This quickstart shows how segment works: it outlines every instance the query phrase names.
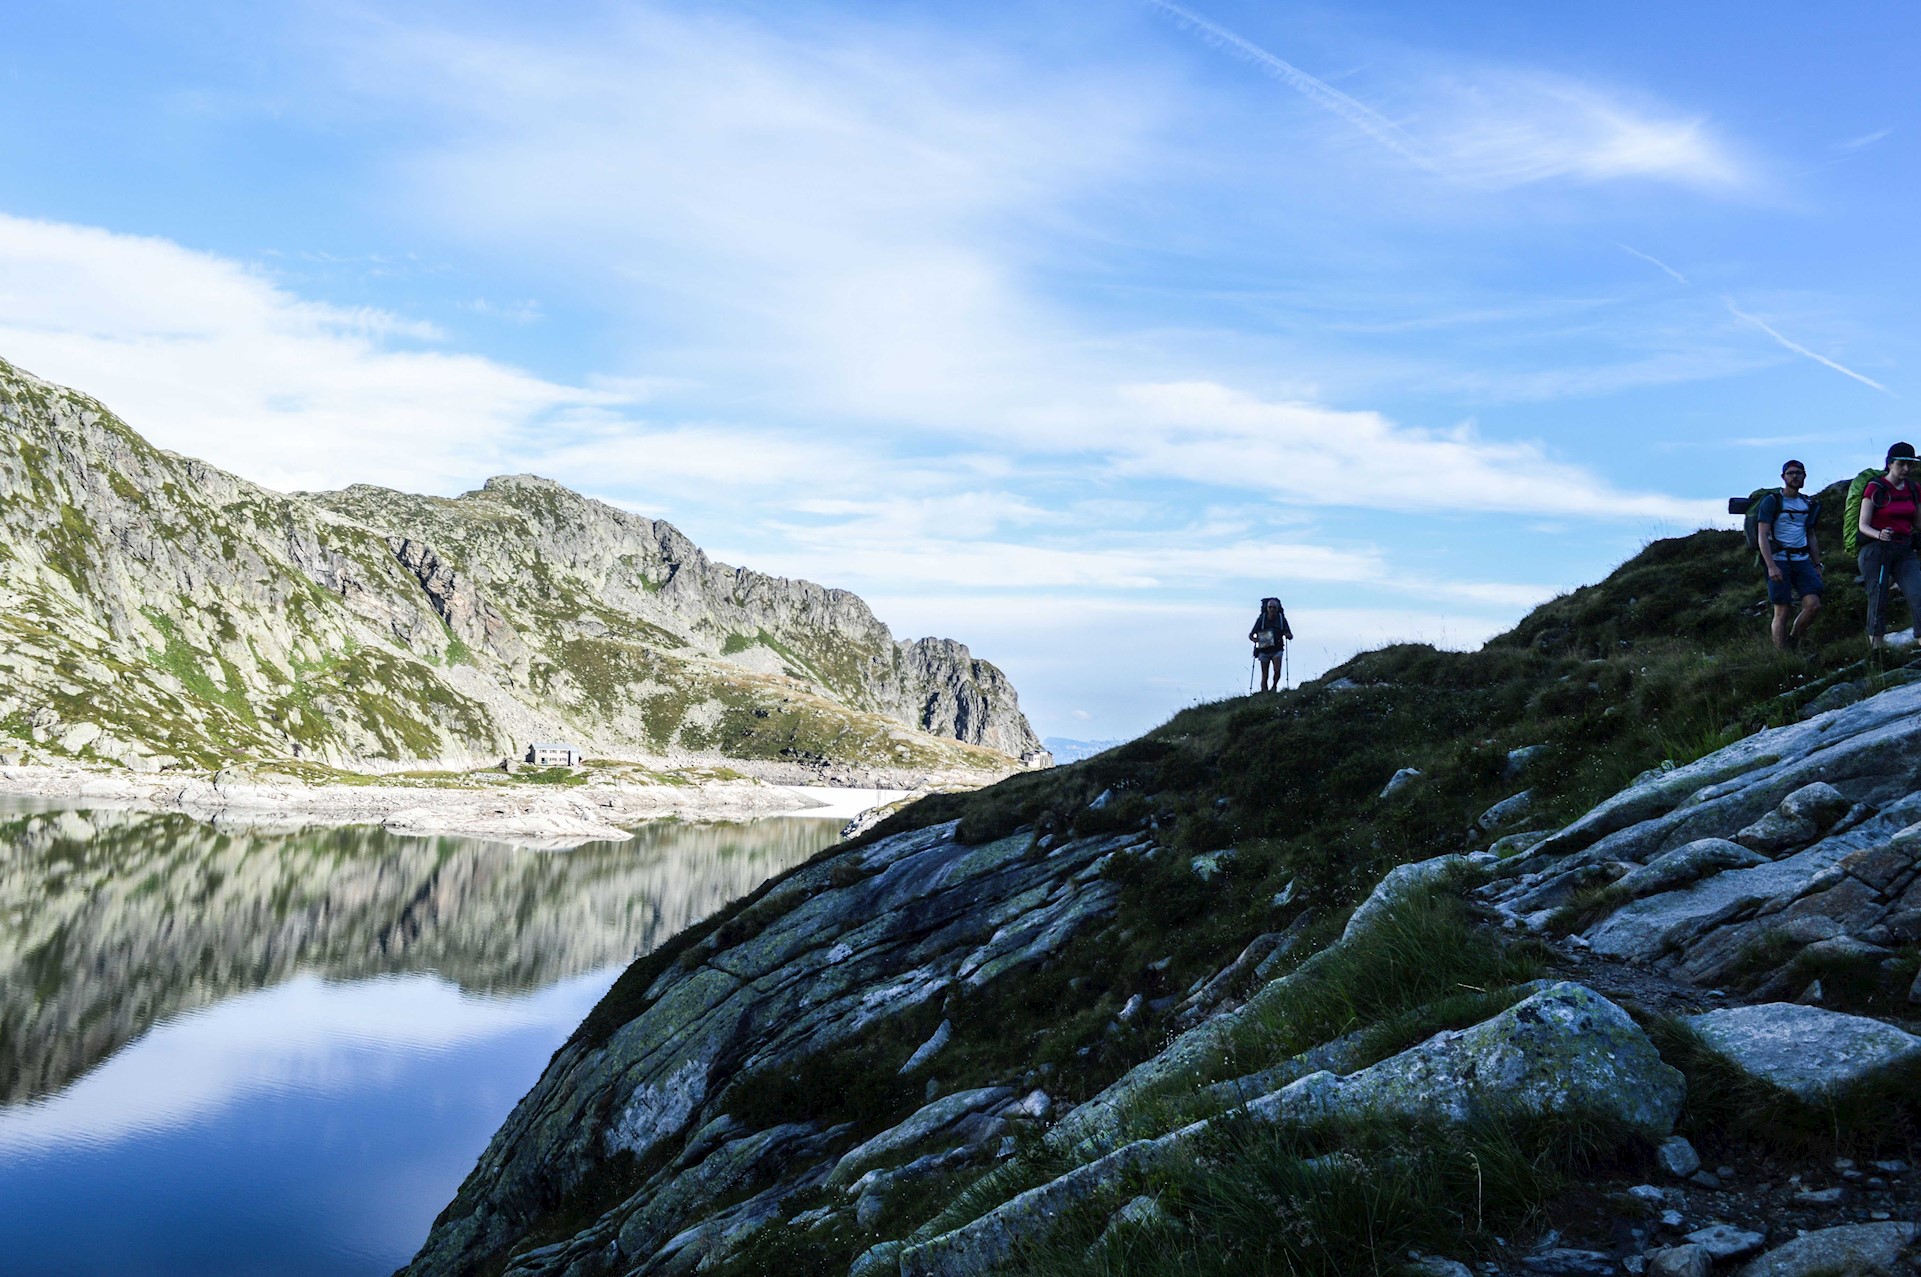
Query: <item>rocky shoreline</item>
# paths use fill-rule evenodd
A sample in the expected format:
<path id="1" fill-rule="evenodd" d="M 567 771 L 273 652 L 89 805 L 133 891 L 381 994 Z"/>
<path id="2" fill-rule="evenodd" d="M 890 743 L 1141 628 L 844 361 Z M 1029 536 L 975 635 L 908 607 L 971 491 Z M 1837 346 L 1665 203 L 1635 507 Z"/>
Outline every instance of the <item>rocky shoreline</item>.
<path id="1" fill-rule="evenodd" d="M 662 818 L 728 820 L 790 814 L 851 818 L 870 807 L 897 801 L 906 791 L 776 784 L 750 779 L 647 785 L 592 780 L 568 787 L 521 783 L 475 786 L 309 784 L 288 778 L 245 776 L 223 771 L 208 777 L 151 776 L 116 770 L 24 765 L 0 767 L 0 794 L 182 812 L 217 823 L 251 827 L 317 824 L 378 824 L 393 832 L 411 835 L 459 835 L 558 851 L 588 842 L 627 840 L 627 826 Z"/>

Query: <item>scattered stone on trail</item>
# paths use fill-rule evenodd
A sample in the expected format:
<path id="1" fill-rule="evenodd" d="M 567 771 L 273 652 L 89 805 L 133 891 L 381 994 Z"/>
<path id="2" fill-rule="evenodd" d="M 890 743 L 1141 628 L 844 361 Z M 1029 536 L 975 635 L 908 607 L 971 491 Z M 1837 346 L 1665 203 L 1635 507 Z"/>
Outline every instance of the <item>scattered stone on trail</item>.
<path id="1" fill-rule="evenodd" d="M 1637 899 L 1678 889 L 1711 874 L 1727 869 L 1740 869 L 1768 863 L 1769 857 L 1731 840 L 1718 838 L 1699 839 L 1659 855 L 1646 864 L 1633 869 L 1616 881 L 1616 885 L 1625 896 Z"/>
<path id="2" fill-rule="evenodd" d="M 1865 694 L 1866 684 L 1861 681 L 1850 681 L 1836 684 L 1823 691 L 1801 709 L 1799 716 L 1804 722 L 1824 713 L 1860 702 Z"/>
<path id="3" fill-rule="evenodd" d="M 1740 1270 L 1738 1277 L 1889 1277 L 1903 1270 L 1902 1251 L 1914 1241 L 1918 1231 L 1914 1223 L 1902 1221 L 1838 1226 L 1807 1233 L 1752 1260 Z"/>
<path id="4" fill-rule="evenodd" d="M 1412 767 L 1404 767 L 1397 770 L 1385 784 L 1378 796 L 1384 799 L 1399 791 L 1423 774 L 1420 770 Z"/>
<path id="5" fill-rule="evenodd" d="M 1707 1277 L 1712 1267 L 1712 1260 L 1706 1248 L 1696 1243 L 1687 1243 L 1682 1245 L 1651 1250 L 1647 1255 L 1646 1277 Z"/>
<path id="6" fill-rule="evenodd" d="M 950 1041 L 953 1031 L 951 1021 L 944 1019 L 929 1038 L 914 1051 L 898 1071 L 898 1075 L 905 1076 L 924 1066 Z"/>
<path id="7" fill-rule="evenodd" d="M 1687 1240 L 1702 1247 L 1713 1261 L 1719 1262 L 1744 1256 L 1761 1249 L 1765 1241 L 1764 1234 L 1739 1228 L 1723 1223 L 1715 1223 L 1686 1234 Z"/>
<path id="8" fill-rule="evenodd" d="M 1826 782 L 1816 781 L 1791 792 L 1775 809 L 1734 834 L 1732 840 L 1772 858 L 1787 849 L 1807 845 L 1817 839 L 1850 811 L 1851 801 Z"/>
<path id="9" fill-rule="evenodd" d="M 1818 1103 L 1907 1067 L 1921 1065 L 1921 1039 L 1877 1020 L 1794 1004 L 1769 1003 L 1722 1009 L 1684 1019 L 1707 1046 L 1743 1072 L 1807 1102 Z"/>
<path id="10" fill-rule="evenodd" d="M 1490 832 L 1512 824 L 1530 812 L 1534 803 L 1533 791 L 1529 789 L 1516 794 L 1495 804 L 1482 813 L 1477 822 L 1482 829 Z"/>
<path id="11" fill-rule="evenodd" d="M 1474 1277 L 1473 1270 L 1460 1261 L 1438 1256 L 1420 1256 L 1411 1259 L 1406 1266 L 1406 1271 L 1416 1277 Z"/>
<path id="12" fill-rule="evenodd" d="M 1612 1277 L 1618 1266 L 1608 1253 L 1572 1248 L 1552 1248 L 1523 1257 L 1521 1262 L 1523 1269 L 1548 1277 Z"/>
<path id="13" fill-rule="evenodd" d="M 1656 1160 L 1663 1172 L 1676 1179 L 1685 1179 L 1697 1172 L 1701 1166 L 1701 1159 L 1691 1143 L 1684 1137 L 1676 1135 L 1663 1140 L 1656 1152 Z"/>
<path id="14" fill-rule="evenodd" d="M 1529 851 L 1552 835 L 1552 830 L 1533 830 L 1507 834 L 1495 840 L 1489 847 L 1490 854 L 1501 859 L 1517 856 Z"/>
<path id="15" fill-rule="evenodd" d="M 1814 1207 L 1832 1207 L 1839 1206 L 1848 1194 L 1844 1186 L 1834 1186 L 1826 1189 L 1801 1191 L 1795 1194 L 1794 1199 L 1797 1204 Z"/>

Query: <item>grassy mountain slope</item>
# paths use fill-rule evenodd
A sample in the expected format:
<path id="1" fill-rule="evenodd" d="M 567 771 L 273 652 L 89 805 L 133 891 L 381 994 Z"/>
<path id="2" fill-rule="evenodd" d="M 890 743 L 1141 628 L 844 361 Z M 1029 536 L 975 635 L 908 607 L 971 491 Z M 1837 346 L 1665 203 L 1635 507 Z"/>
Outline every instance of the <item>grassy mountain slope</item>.
<path id="1" fill-rule="evenodd" d="M 1212 978 L 1242 995 L 1326 947 L 1360 897 L 1394 866 L 1563 825 L 1647 769 L 1682 765 L 1760 727 L 1793 721 L 1813 698 L 1843 683 L 1855 694 L 1913 676 L 1890 658 L 1864 659 L 1861 591 L 1836 570 L 1829 605 L 1802 653 L 1777 654 L 1766 641 L 1760 570 L 1737 533 L 1706 531 L 1653 543 L 1602 582 L 1554 600 L 1475 653 L 1402 645 L 1363 654 L 1303 689 L 1194 707 L 1139 739 L 1067 768 L 1011 778 L 983 792 L 926 798 L 815 861 L 815 873 L 854 863 L 859 846 L 957 818 L 963 843 L 1032 838 L 1041 849 L 1071 837 L 1146 830 L 1163 854 L 1115 859 L 1103 878 L 1120 886 L 1118 911 L 1072 938 L 1041 967 L 897 1015 L 777 1076 L 730 1080 L 733 1118 L 754 1131 L 789 1123 L 850 1124 L 855 1139 L 898 1123 L 926 1100 L 920 1076 L 902 1077 L 900 1063 L 946 1019 L 953 1033 L 937 1062 L 942 1094 L 993 1084 L 1045 1087 L 1058 1103 L 1080 1103 L 1162 1048 L 1184 1002 Z M 1378 1272 L 1396 1266 L 1368 1248 L 1491 1238 L 1559 1201 L 1619 1150 L 1575 1131 L 1484 1131 L 1447 1145 L 1403 1129 L 1348 1132 L 1349 1171 L 1330 1178 L 1313 1160 L 1335 1148 L 1255 1131 L 1210 1152 L 1183 1181 L 1162 1186 L 1195 1233 L 1128 1261 L 1112 1251 L 1032 1256 L 1031 1272 Z M 1372 942 L 1323 969 L 1314 995 L 1254 1030 L 1242 1068 L 1360 1029 L 1349 1068 L 1497 1011 L 1558 960 L 1542 946 L 1484 931 L 1467 904 L 1444 890 L 1420 896 Z M 820 1226 L 769 1228 L 715 1270 L 727 1273 L 841 1273 L 873 1241 L 955 1226 L 1024 1187 L 1066 1167 L 1030 1142 L 1008 1172 L 964 1168 L 927 1176 L 857 1223 L 836 1189 L 783 1204 L 783 1216 L 823 1207 Z M 777 882 L 634 965 L 578 1031 L 569 1049 L 605 1041 L 643 1010 L 662 974 L 766 927 Z M 560 1204 L 528 1244 L 558 1238 L 620 1197 L 622 1184 L 602 1183 L 592 1198 Z M 1260 974 L 1229 966 L 1251 939 L 1280 930 L 1299 940 L 1285 964 Z M 1482 815 L 1525 790 L 1532 807 L 1504 824 Z M 1421 775 L 1386 796 L 1387 781 L 1405 767 Z M 1905 1138 L 1898 1122 L 1867 1140 Z M 1196 1097 L 1166 1095 L 1173 1113 Z"/>

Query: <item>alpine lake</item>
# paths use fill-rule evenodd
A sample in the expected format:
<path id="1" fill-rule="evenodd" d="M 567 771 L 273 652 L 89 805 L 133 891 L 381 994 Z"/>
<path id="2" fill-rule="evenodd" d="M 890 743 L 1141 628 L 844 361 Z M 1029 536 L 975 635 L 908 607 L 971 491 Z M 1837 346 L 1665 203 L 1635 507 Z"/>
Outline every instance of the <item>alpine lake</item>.
<path id="1" fill-rule="evenodd" d="M 741 823 L 650 822 L 628 840 L 546 852 L 464 838 L 396 836 L 374 826 L 224 827 L 173 813 L 75 808 L 0 797 L 0 1270 L 12 1274 L 387 1274 L 407 1262 L 502 1120 L 630 960 L 834 841 L 844 818 L 780 817 Z"/>

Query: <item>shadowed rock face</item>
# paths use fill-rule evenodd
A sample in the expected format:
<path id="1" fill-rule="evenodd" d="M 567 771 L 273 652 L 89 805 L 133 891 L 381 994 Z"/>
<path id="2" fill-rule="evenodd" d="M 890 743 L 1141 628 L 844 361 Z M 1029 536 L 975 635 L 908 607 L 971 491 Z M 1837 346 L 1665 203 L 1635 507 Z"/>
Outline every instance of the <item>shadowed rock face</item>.
<path id="1" fill-rule="evenodd" d="M 456 838 L 405 838 L 370 827 L 318 828 L 289 833 L 217 828 L 179 815 L 99 811 L 17 816 L 0 825 L 0 1071 L 0 1104 L 55 1092 L 166 1017 L 309 972 L 338 980 L 398 972 L 433 972 L 475 992 L 520 992 L 629 960 L 813 852 L 825 837 L 815 822 L 643 827 L 631 841 L 548 855 Z"/>
<path id="2" fill-rule="evenodd" d="M 979 847 L 959 844 L 949 823 L 816 861 L 779 882 L 737 919 L 705 938 L 641 989 L 617 985 L 609 1000 L 635 1002 L 631 1018 L 604 1039 L 578 1032 L 503 1126 L 408 1271 L 418 1274 L 469 1273 L 498 1262 L 552 1215 L 578 1216 L 575 1200 L 623 1164 L 660 1168 L 617 1200 L 597 1206 L 566 1241 L 517 1257 L 513 1272 L 678 1271 L 694 1263 L 739 1224 L 761 1222 L 783 1196 L 821 1184 L 855 1141 L 846 1128 L 803 1122 L 755 1132 L 729 1113 L 739 1087 L 770 1070 L 787 1068 L 951 990 L 1007 979 L 1042 962 L 1115 907 L 1120 890 L 1091 869 L 1104 857 L 1145 846 L 1136 836 L 1076 840 L 1041 854 L 1024 834 Z M 996 1115 L 990 1107 L 975 1133 L 984 1140 Z M 994 1092 L 985 1101 L 1012 1103 L 1011 1092 Z"/>
<path id="3" fill-rule="evenodd" d="M 715 563 L 670 525 L 620 511 L 533 476 L 501 477 L 458 499 L 416 497 L 366 485 L 331 494 L 280 494 L 151 446 L 97 402 L 0 364 L 0 746 L 118 761 L 140 769 L 294 757 L 345 766 L 381 761 L 491 762 L 539 739 L 567 739 L 598 755 L 643 759 L 751 759 L 803 773 L 853 767 L 911 773 L 1003 772 L 1040 748 L 1003 674 L 950 639 L 897 642 L 856 595 Z"/>

